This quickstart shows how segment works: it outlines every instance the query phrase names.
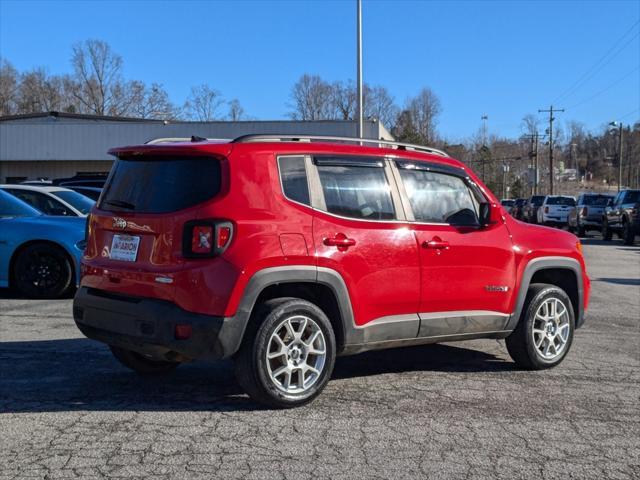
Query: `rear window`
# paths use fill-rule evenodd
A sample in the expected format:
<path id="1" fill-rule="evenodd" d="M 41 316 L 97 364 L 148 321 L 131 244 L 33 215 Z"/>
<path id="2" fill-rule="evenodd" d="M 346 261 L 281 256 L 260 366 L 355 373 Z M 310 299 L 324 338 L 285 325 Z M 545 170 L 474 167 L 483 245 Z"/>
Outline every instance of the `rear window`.
<path id="1" fill-rule="evenodd" d="M 78 210 L 83 214 L 88 214 L 95 202 L 89 198 L 72 190 L 66 191 L 52 191 L 51 193 L 55 196 L 61 199 L 71 205 Z"/>
<path id="2" fill-rule="evenodd" d="M 571 197 L 549 197 L 546 202 L 547 205 L 574 206 L 575 206 L 575 199 Z"/>
<path id="3" fill-rule="evenodd" d="M 104 189 L 99 208 L 104 210 L 127 211 L 146 213 L 165 213 L 181 210 L 204 202 L 214 197 L 220 190 L 221 181 L 220 164 L 217 159 L 209 157 L 144 156 L 133 159 L 118 159 L 115 163 L 109 180 Z"/>
<path id="4" fill-rule="evenodd" d="M 583 197 L 582 204 L 589 206 L 606 206 L 608 202 L 612 197 L 604 195 L 598 195 L 600 196 L 592 195 L 588 195 Z"/>
<path id="5" fill-rule="evenodd" d="M 545 197 L 543 196 L 533 196 L 531 199 L 531 204 L 535 206 L 541 206 L 543 202 Z"/>

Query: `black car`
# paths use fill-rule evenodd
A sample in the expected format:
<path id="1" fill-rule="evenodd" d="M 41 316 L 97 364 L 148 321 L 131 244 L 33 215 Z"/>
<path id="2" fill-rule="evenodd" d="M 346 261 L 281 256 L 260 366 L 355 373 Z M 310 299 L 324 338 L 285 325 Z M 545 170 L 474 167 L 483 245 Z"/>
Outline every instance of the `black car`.
<path id="1" fill-rule="evenodd" d="M 523 219 L 523 211 L 524 207 L 527 202 L 527 199 L 521 198 L 517 198 L 519 199 L 516 199 L 510 213 L 515 218 L 521 220 Z"/>
<path id="2" fill-rule="evenodd" d="M 609 206 L 607 206 L 604 212 L 602 222 L 602 235 L 604 240 L 611 240 L 614 232 L 628 245 L 632 245 L 636 235 L 640 234 L 640 190 L 622 190 L 616 196 Z"/>
<path id="3" fill-rule="evenodd" d="M 523 208 L 523 220 L 529 223 L 537 223 L 537 211 L 542 205 L 544 201 L 545 197 L 544 195 L 535 195 L 530 197 L 526 203 Z"/>

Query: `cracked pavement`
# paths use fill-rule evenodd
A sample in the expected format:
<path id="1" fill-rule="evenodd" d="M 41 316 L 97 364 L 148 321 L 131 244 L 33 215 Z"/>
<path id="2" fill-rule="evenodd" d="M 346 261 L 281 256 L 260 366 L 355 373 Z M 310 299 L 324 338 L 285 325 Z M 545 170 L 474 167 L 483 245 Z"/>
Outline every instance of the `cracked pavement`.
<path id="1" fill-rule="evenodd" d="M 118 364 L 105 345 L 82 338 L 71 318 L 71 300 L 36 301 L 13 298 L 6 292 L 0 295 L 0 479 L 182 478 L 187 479 L 372 479 L 381 478 L 628 479 L 640 477 L 640 248 L 591 239 L 583 242 L 593 293 L 585 327 L 577 331 L 569 356 L 555 369 L 538 372 L 518 371 L 511 362 L 502 341 L 483 340 L 374 352 L 338 359 L 332 380 L 318 400 L 302 408 L 282 411 L 265 409 L 251 402 L 235 385 L 231 362 L 201 362 L 184 365 L 165 378 L 143 379 Z"/>

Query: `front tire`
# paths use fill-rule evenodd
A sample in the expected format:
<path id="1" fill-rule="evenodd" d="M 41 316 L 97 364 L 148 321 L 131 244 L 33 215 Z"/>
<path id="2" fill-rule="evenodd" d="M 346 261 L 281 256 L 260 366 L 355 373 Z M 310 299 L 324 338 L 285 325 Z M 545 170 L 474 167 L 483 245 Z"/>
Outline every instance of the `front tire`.
<path id="1" fill-rule="evenodd" d="M 609 227 L 607 219 L 603 220 L 602 233 L 603 240 L 607 241 L 611 241 L 612 239 L 612 235 L 613 235 L 611 230 Z"/>
<path id="2" fill-rule="evenodd" d="M 147 357 L 139 353 L 116 346 L 110 345 L 110 348 L 115 358 L 123 365 L 141 375 L 146 376 L 156 376 L 166 374 L 174 370 L 181 362 L 175 362 L 162 360 L 158 360 Z"/>
<path id="3" fill-rule="evenodd" d="M 635 233 L 629 221 L 624 221 L 623 226 L 622 238 L 625 245 L 633 245 L 635 237 Z"/>
<path id="4" fill-rule="evenodd" d="M 517 365 L 525 369 L 536 370 L 551 368 L 562 362 L 571 347 L 575 326 L 575 316 L 570 299 L 562 289 L 550 284 L 532 284 L 528 291 L 522 315 L 516 328 L 506 340 L 507 349 L 510 355 Z"/>
<path id="5" fill-rule="evenodd" d="M 295 407 L 308 403 L 320 394 L 329 380 L 334 367 L 336 351 L 335 336 L 330 321 L 322 310 L 310 302 L 295 298 L 269 300 L 259 307 L 246 334 L 245 339 L 236 357 L 236 377 L 239 384 L 255 401 L 272 407 L 283 408 Z"/>
<path id="6" fill-rule="evenodd" d="M 14 263 L 12 285 L 25 297 L 36 299 L 54 299 L 64 296 L 73 286 L 73 269 L 71 261 L 64 250 L 59 246 L 47 243 L 32 243 L 18 253 Z"/>

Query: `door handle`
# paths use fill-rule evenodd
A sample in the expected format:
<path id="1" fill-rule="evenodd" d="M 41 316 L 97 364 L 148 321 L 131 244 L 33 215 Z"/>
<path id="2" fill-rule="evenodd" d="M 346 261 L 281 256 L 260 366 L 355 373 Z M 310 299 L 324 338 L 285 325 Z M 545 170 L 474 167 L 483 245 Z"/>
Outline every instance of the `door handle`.
<path id="1" fill-rule="evenodd" d="M 449 249 L 449 242 L 445 241 L 444 241 L 438 237 L 434 237 L 432 240 L 423 242 L 422 245 L 423 248 L 428 248 L 441 250 L 444 249 Z"/>
<path id="2" fill-rule="evenodd" d="M 356 245 L 356 240 L 352 239 L 341 233 L 337 233 L 333 238 L 325 237 L 323 240 L 323 244 L 327 246 L 335 246 L 341 248 L 346 248 Z"/>

